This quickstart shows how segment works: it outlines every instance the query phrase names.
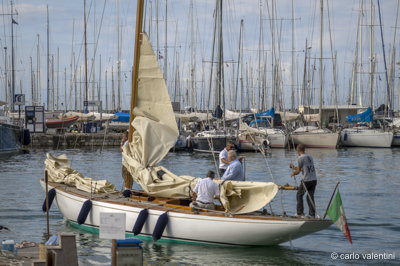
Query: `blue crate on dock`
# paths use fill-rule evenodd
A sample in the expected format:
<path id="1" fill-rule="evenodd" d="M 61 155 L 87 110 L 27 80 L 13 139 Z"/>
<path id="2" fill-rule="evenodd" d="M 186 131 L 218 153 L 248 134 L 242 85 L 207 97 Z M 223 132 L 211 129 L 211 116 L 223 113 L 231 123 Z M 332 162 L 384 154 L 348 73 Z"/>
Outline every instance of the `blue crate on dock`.
<path id="1" fill-rule="evenodd" d="M 116 265 L 143 265 L 143 249 L 141 245 L 140 245 L 143 241 L 140 240 L 135 238 L 128 238 L 130 239 L 120 240 L 116 240 L 115 243 L 115 254 L 112 256 L 115 256 L 115 261 Z"/>
<path id="2" fill-rule="evenodd" d="M 121 240 L 116 240 L 117 247 L 131 247 L 142 248 L 140 244 L 144 242 L 140 240 L 135 238 L 127 238 L 129 239 Z"/>
<path id="3" fill-rule="evenodd" d="M 5 250 L 12 252 L 14 252 L 15 241 L 13 240 L 6 240 L 2 241 L 2 249 Z"/>

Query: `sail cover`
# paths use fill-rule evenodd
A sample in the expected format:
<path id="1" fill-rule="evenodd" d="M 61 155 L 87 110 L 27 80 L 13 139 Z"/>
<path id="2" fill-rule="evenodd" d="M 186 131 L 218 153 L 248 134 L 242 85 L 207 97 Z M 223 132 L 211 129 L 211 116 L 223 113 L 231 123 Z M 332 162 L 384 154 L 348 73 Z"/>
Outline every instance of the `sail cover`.
<path id="1" fill-rule="evenodd" d="M 150 42 L 146 34 L 142 34 L 142 40 L 140 48 L 140 54 L 138 82 L 137 104 L 133 111 L 135 117 L 132 122 L 134 130 L 132 141 L 123 148 L 123 164 L 128 170 L 134 179 L 146 193 L 152 196 L 175 198 L 189 198 L 199 178 L 188 176 L 177 176 L 163 167 L 157 165 L 167 154 L 174 145 L 179 135 L 177 125 L 166 85 Z M 242 182 L 231 181 L 221 184 L 221 200 L 227 212 L 236 213 L 245 213 L 257 210 L 269 203 L 277 193 L 277 185 L 273 183 L 257 182 Z"/>
<path id="2" fill-rule="evenodd" d="M 275 109 L 273 108 L 270 109 L 264 112 L 255 114 L 256 118 L 257 117 L 267 116 L 274 117 L 275 113 Z"/>
<path id="3" fill-rule="evenodd" d="M 351 123 L 361 123 L 372 122 L 373 120 L 373 113 L 371 108 L 369 107 L 367 110 L 359 114 L 354 115 L 350 115 L 346 117 L 348 122 Z"/>
<path id="4" fill-rule="evenodd" d="M 120 122 L 129 122 L 130 118 L 130 114 L 122 112 L 117 112 L 113 114 L 118 117 L 117 118 L 116 120 L 113 121 Z"/>

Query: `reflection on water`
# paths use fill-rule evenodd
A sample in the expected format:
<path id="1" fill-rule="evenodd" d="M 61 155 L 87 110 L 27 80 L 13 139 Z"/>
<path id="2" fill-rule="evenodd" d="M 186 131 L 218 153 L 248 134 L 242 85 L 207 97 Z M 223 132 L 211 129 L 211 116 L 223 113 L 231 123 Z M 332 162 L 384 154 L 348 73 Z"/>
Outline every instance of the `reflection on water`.
<path id="1" fill-rule="evenodd" d="M 151 241 L 146 241 L 143 243 L 144 259 L 145 265 L 163 265 L 167 264 L 200 265 L 242 265 L 246 264 L 259 265 L 271 264 L 298 265 L 304 264 L 305 265 L 314 264 L 318 262 L 317 255 L 324 252 L 310 252 L 304 253 L 299 249 L 286 246 L 260 247 L 236 247 L 205 245 L 195 244 L 163 243 L 155 243 Z M 68 227 L 63 229 L 76 233 L 78 242 L 80 261 L 83 264 L 88 264 L 109 265 L 111 258 L 110 253 L 111 245 L 111 241 L 99 239 L 98 236 L 93 235 Z"/>
<path id="2" fill-rule="evenodd" d="M 250 265 L 336 264 L 330 258 L 331 252 L 398 251 L 400 240 L 400 227 L 398 222 L 400 218 L 398 192 L 400 188 L 400 149 L 366 149 L 358 148 L 336 150 L 312 149 L 306 151 L 314 157 L 318 178 L 318 185 L 315 195 L 318 214 L 323 215 L 333 189 L 337 181 L 341 181 L 340 189 L 354 242 L 353 246 L 347 243 L 342 233 L 333 226 L 324 231 L 276 247 L 233 247 L 204 245 L 156 243 L 146 240 L 143 245 L 145 262 L 150 265 L 171 264 L 197 265 L 201 264 Z M 40 187 L 38 180 L 43 174 L 45 154 L 45 150 L 37 150 L 27 154 L 22 154 L 0 159 L 0 224 L 8 227 L 12 230 L 0 232 L 2 239 L 41 241 L 46 230 L 45 217 L 41 210 L 44 194 Z M 55 153 L 67 153 L 71 160 L 72 166 L 86 175 L 100 179 L 107 179 L 119 188 L 122 186 L 121 170 L 121 155 L 117 148 L 107 148 L 101 152 L 97 150 L 62 150 Z M 296 161 L 296 153 L 287 150 L 273 149 L 264 157 L 259 153 L 245 153 L 247 180 L 264 181 L 273 181 L 279 184 L 295 184 L 295 180 L 290 177 L 289 164 Z M 55 207 L 50 210 L 51 233 L 64 231 L 73 232 L 77 235 L 79 258 L 81 265 L 109 265 L 111 257 L 110 252 L 111 242 L 72 228 L 66 225 L 60 212 Z M 174 173 L 203 177 L 209 169 L 214 169 L 215 165 L 212 154 L 169 153 L 162 164 Z M 273 212 L 279 214 L 284 211 L 292 215 L 295 211 L 295 192 L 285 191 L 278 195 L 271 205 Z M 271 172 L 266 164 L 270 166 Z"/>

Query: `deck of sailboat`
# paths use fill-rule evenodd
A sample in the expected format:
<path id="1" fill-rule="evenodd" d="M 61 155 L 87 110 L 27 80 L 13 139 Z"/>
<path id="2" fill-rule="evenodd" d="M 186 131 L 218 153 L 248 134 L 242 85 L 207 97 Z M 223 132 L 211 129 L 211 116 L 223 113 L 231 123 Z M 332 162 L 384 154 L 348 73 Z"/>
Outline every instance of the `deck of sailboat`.
<path id="1" fill-rule="evenodd" d="M 154 210 L 165 211 L 186 214 L 217 217 L 225 217 L 241 219 L 273 221 L 296 221 L 319 222 L 317 223 L 325 222 L 329 224 L 333 223 L 329 220 L 326 220 L 314 218 L 303 218 L 291 216 L 283 216 L 271 214 L 260 211 L 244 214 L 236 214 L 226 213 L 220 205 L 216 205 L 216 210 L 198 209 L 191 208 L 189 205 L 190 201 L 187 199 L 176 199 L 148 196 L 143 192 L 135 190 L 132 190 L 132 195 L 129 197 L 124 197 L 119 190 L 114 193 L 91 193 L 80 190 L 75 187 L 59 183 L 49 182 L 49 189 L 53 188 L 71 195 L 94 201 L 105 203 L 138 208 L 144 209 L 146 208 Z M 44 185 L 44 179 L 40 180 Z"/>

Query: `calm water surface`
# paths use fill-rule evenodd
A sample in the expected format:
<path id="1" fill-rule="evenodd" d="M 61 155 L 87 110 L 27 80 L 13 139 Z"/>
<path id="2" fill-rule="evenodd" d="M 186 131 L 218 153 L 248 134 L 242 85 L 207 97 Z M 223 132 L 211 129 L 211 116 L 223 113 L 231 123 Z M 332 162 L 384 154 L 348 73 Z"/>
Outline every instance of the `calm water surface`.
<path id="1" fill-rule="evenodd" d="M 318 186 L 315 194 L 318 213 L 322 216 L 336 182 L 341 181 L 340 190 L 353 239 L 353 246 L 348 243 L 341 232 L 334 225 L 324 231 L 274 247 L 221 247 L 204 245 L 155 243 L 150 241 L 144 243 L 144 260 L 147 265 L 205 265 L 303 265 L 315 264 L 334 265 L 339 263 L 354 264 L 400 264 L 400 210 L 399 206 L 400 176 L 400 149 L 377 149 L 355 148 L 335 150 L 307 150 L 314 158 L 318 176 Z M 41 210 L 44 194 L 38 181 L 43 175 L 46 150 L 35 150 L 28 154 L 22 154 L 0 159 L 0 224 L 9 227 L 12 231 L 0 231 L 0 240 L 7 239 L 35 241 L 42 241 L 46 228 L 45 216 Z M 72 166 L 86 175 L 99 179 L 107 179 L 119 188 L 122 186 L 121 169 L 121 155 L 116 147 L 103 150 L 64 150 L 52 151 L 57 154 L 66 153 L 72 161 Z M 248 180 L 265 181 L 273 181 L 279 184 L 295 184 L 295 180 L 291 179 L 288 164 L 296 161 L 295 152 L 277 149 L 270 152 L 265 158 L 259 153 L 246 153 L 246 175 Z M 109 265 L 111 257 L 110 252 L 110 241 L 100 239 L 96 236 L 71 228 L 66 225 L 62 215 L 56 208 L 51 208 L 51 232 L 74 232 L 77 236 L 80 265 Z M 177 174 L 186 174 L 201 177 L 215 165 L 212 156 L 186 153 L 170 153 L 161 164 Z M 344 253 L 395 253 L 397 260 L 355 260 L 347 261 L 331 259 L 331 252 Z M 278 194 L 272 205 L 273 212 L 280 215 L 284 211 L 290 214 L 295 214 L 295 192 L 286 191 Z"/>

